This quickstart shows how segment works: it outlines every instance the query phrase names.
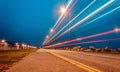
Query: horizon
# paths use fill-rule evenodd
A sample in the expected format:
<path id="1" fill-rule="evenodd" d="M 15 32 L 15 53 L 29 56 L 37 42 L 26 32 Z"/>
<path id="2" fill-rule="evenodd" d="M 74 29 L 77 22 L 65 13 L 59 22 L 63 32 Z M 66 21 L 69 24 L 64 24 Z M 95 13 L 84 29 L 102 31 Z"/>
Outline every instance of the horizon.
<path id="1" fill-rule="evenodd" d="M 38 46 L 36 47 L 44 46 L 48 46 L 61 43 L 64 42 L 74 40 L 78 38 L 82 38 L 93 35 L 98 34 L 120 28 L 120 2 L 119 0 L 115 0 L 104 8 L 99 11 L 100 12 L 92 13 L 94 12 L 108 2 L 109 0 L 100 1 L 86 0 L 88 1 L 80 0 L 71 0 L 71 4 L 68 6 L 68 10 L 63 10 L 65 9 L 70 1 L 64 0 L 51 0 L 53 1 L 47 0 L 40 1 L 38 0 L 34 1 L 30 0 L 19 0 L 21 1 L 15 0 L 11 1 L 7 0 L 1 0 L 0 3 L 0 40 L 4 39 L 8 42 L 12 44 L 15 44 L 16 42 L 21 43 L 25 43 L 31 45 Z M 70 42 L 67 44 L 83 43 L 83 44 L 78 44 L 74 46 L 80 46 L 85 47 L 94 46 L 98 48 L 102 48 L 107 46 L 114 49 L 119 48 L 120 48 L 120 44 L 119 46 L 120 41 L 119 39 L 117 40 L 117 38 L 120 38 L 120 32 L 119 29 L 117 33 L 117 31 L 109 34 L 99 36 L 88 38 L 81 40 L 73 42 Z M 89 7 L 80 15 L 74 20 L 64 29 L 62 30 L 73 18 L 88 6 L 91 2 L 94 2 L 90 7 Z M 100 40 L 106 40 L 109 39 L 116 39 L 116 40 L 105 41 L 101 42 L 90 43 L 84 44 L 85 41 L 86 42 Z M 59 11 L 61 7 L 64 7 L 61 12 L 63 12 L 63 14 L 63 16 L 60 21 L 59 18 L 61 15 L 62 17 L 62 13 Z M 67 47 L 62 44 L 57 46 L 61 47 Z M 87 17 L 88 16 L 93 13 L 93 16 Z M 69 28 L 71 28 L 70 31 L 69 33 Z M 86 18 L 85 21 L 84 20 L 84 18 Z M 83 20 L 84 22 L 80 22 Z M 81 25 L 77 25 L 77 23 L 79 24 Z M 64 14 L 65 12 L 66 14 L 66 15 Z M 76 27 L 74 26 L 75 24 L 76 26 Z M 57 23 L 58 20 L 59 22 Z"/>

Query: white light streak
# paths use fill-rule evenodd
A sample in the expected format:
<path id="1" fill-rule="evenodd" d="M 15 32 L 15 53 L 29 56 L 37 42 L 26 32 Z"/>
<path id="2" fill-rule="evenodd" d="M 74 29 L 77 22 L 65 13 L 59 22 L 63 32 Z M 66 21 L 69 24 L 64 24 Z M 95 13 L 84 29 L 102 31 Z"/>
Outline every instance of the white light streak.
<path id="1" fill-rule="evenodd" d="M 73 1 L 74 0 L 69 0 L 69 1 L 65 9 L 65 11 L 69 8 Z M 63 16 L 64 16 L 64 13 L 62 13 L 60 17 L 58 19 L 53 28 L 54 30 L 55 27 Z"/>
<path id="2" fill-rule="evenodd" d="M 120 6 L 116 8 L 102 15 L 91 21 L 88 23 L 91 23 L 107 15 L 115 11 L 120 8 Z"/>
<path id="3" fill-rule="evenodd" d="M 105 8 L 113 2 L 115 0 L 110 0 L 110 1 L 106 3 L 102 6 L 96 10 L 86 17 L 81 20 L 77 23 L 64 32 L 57 37 L 58 38 L 69 32 L 71 30 L 82 24 L 92 17 L 94 16 Z"/>
<path id="4" fill-rule="evenodd" d="M 68 24 L 70 24 L 78 17 L 86 10 L 94 3 L 97 1 L 95 0 L 93 1 L 86 7 L 79 13 L 68 23 L 58 32 L 51 38 L 50 39 L 49 41 L 53 39 L 55 37 L 61 32 L 68 26 L 70 25 Z"/>

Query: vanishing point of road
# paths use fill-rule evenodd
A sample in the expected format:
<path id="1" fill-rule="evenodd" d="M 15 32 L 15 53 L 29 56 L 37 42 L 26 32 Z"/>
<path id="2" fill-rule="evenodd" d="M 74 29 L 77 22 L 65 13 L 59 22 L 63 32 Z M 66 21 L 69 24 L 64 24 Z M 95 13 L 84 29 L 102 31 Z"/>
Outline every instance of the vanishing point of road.
<path id="1" fill-rule="evenodd" d="M 17 63 L 16 63 L 6 72 L 120 72 L 120 55 L 107 54 L 97 53 L 80 52 L 73 51 L 59 50 L 40 49 L 38 51 L 27 56 Z"/>

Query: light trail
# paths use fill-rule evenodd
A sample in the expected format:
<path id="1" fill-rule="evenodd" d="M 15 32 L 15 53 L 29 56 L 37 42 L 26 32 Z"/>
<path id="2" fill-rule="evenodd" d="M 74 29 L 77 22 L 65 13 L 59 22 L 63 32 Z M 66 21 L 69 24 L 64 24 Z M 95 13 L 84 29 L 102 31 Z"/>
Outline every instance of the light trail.
<path id="1" fill-rule="evenodd" d="M 106 3 L 102 6 L 96 10 L 86 17 L 81 20 L 77 23 L 64 32 L 58 36 L 53 40 L 50 42 L 52 42 L 64 35 L 78 26 L 82 24 L 94 16 L 105 8 L 113 2 L 114 2 L 114 0 L 110 0 L 110 1 Z"/>
<path id="2" fill-rule="evenodd" d="M 58 23 L 64 15 L 64 13 L 62 13 L 60 17 L 59 17 L 57 21 L 53 27 L 53 30 L 55 28 Z M 74 0 L 69 0 L 69 1 L 65 9 L 65 11 L 69 8 L 73 1 Z"/>
<path id="3" fill-rule="evenodd" d="M 72 1 L 69 1 L 67 6 L 66 7 L 64 11 L 66 11 L 62 13 L 60 17 L 57 21 L 53 28 L 55 30 L 56 32 L 56 30 L 65 18 L 69 12 L 67 12 L 72 4 L 74 0 L 70 0 Z M 53 34 L 53 33 L 49 36 L 51 37 Z"/>
<path id="4" fill-rule="evenodd" d="M 101 42 L 111 41 L 116 40 L 120 40 L 120 38 L 113 38 L 111 39 L 99 40 L 89 41 L 85 42 L 81 42 L 72 44 L 66 44 L 62 46 L 72 46 L 82 44 L 88 44 Z M 59 47 L 58 45 L 57 47 Z"/>
<path id="5" fill-rule="evenodd" d="M 57 25 L 58 23 L 64 15 L 64 13 L 62 13 L 55 24 L 52 29 L 54 30 L 54 29 Z M 70 7 L 74 0 L 69 0 L 66 6 L 65 11 Z M 46 41 L 44 40 L 43 44 L 45 44 L 47 40 Z M 50 32 L 50 38 L 53 33 L 51 34 Z"/>
<path id="6" fill-rule="evenodd" d="M 57 29 L 63 21 L 67 16 L 69 13 L 73 8 L 78 1 L 79 0 L 76 0 L 73 4 L 65 13 L 63 17 L 62 19 L 61 17 L 61 19 L 57 25 L 54 29 L 54 30 L 58 30 Z"/>
<path id="7" fill-rule="evenodd" d="M 59 26 L 60 26 L 63 21 L 67 16 L 69 13 L 73 8 L 78 1 L 79 0 L 76 0 L 69 9 L 65 12 L 63 17 L 61 19 L 53 30 L 56 31 Z M 52 32 L 51 34 L 50 32 L 50 36 L 51 38 L 54 32 Z"/>
<path id="8" fill-rule="evenodd" d="M 55 37 L 61 32 L 68 26 L 70 25 L 68 24 L 70 24 L 78 17 L 86 10 L 94 3 L 97 1 L 95 0 L 93 0 L 91 3 L 80 12 L 68 23 L 58 32 L 51 38 L 50 37 L 49 41 L 53 39 Z"/>
<path id="9" fill-rule="evenodd" d="M 91 21 L 86 24 L 89 24 L 105 16 L 119 9 L 120 7 L 119 5 L 118 7 L 117 7 L 106 13 L 102 15 Z M 59 34 L 64 28 L 63 28 L 57 33 L 55 34 Z M 90 5 L 94 3 L 94 1 L 90 4 Z M 54 38 L 56 35 L 53 37 Z M 70 24 L 69 22 L 68 24 Z M 73 21 L 73 20 L 72 19 L 72 21 Z"/>
<path id="10" fill-rule="evenodd" d="M 111 13 L 119 9 L 120 7 L 119 5 L 118 7 L 117 7 L 106 13 L 98 17 L 93 20 L 82 26 L 80 27 L 83 27 L 89 24 L 90 24 L 95 21 Z"/>
<path id="11" fill-rule="evenodd" d="M 119 9 L 120 7 L 120 6 L 118 7 L 117 7 L 114 9 L 100 16 L 93 20 L 87 23 L 91 23 L 107 15 Z"/>
<path id="12" fill-rule="evenodd" d="M 78 38 L 71 40 L 62 42 L 55 44 L 47 46 L 45 47 L 52 47 L 61 45 L 73 42 L 84 40 L 97 37 L 110 34 L 118 32 L 120 32 L 120 28 L 116 28 L 116 29 L 109 31 L 105 32 L 92 35 L 84 37 Z"/>
<path id="13" fill-rule="evenodd" d="M 51 37 L 60 25 L 67 16 L 69 13 L 73 8 L 77 2 L 79 0 L 77 0 L 72 4 L 71 8 L 70 6 L 65 8 L 65 12 L 63 12 L 63 14 L 62 18 L 60 18 L 59 22 L 57 24 L 54 28 L 55 29 L 51 29 L 55 31 L 51 33 L 50 32 L 50 37 Z M 70 7 L 70 8 L 69 9 L 69 7 Z M 47 40 L 46 39 L 46 41 L 47 41 Z M 46 42 L 45 41 L 45 43 L 46 43 Z"/>

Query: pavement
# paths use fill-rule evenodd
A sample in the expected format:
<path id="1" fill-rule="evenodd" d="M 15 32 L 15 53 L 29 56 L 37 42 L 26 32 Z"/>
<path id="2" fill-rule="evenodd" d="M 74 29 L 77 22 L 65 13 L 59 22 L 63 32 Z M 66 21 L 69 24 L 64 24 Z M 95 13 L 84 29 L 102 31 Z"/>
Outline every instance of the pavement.
<path id="1" fill-rule="evenodd" d="M 31 54 L 28 56 L 24 58 L 19 62 L 14 65 L 13 64 L 13 68 L 12 66 L 8 71 L 5 72 L 87 72 L 87 71 L 81 68 L 77 67 L 70 63 L 65 61 L 64 60 L 57 57 L 51 54 L 45 50 L 39 49 L 41 50 L 39 50 L 36 52 L 32 54 Z"/>
<path id="2" fill-rule="evenodd" d="M 120 72 L 120 53 L 119 55 L 115 54 L 117 55 L 113 54 L 109 54 L 99 53 L 85 52 L 80 52 L 72 51 L 58 50 L 49 50 L 50 52 L 54 52 L 56 54 L 66 57 L 70 59 L 72 59 L 86 65 L 99 70 L 103 72 Z"/>
<path id="3" fill-rule="evenodd" d="M 27 56 L 17 63 L 16 63 L 7 71 L 5 72 L 120 72 L 120 55 L 106 54 L 95 53 L 81 52 L 72 51 L 60 50 L 49 50 L 42 49 L 38 50 L 38 51 Z"/>

